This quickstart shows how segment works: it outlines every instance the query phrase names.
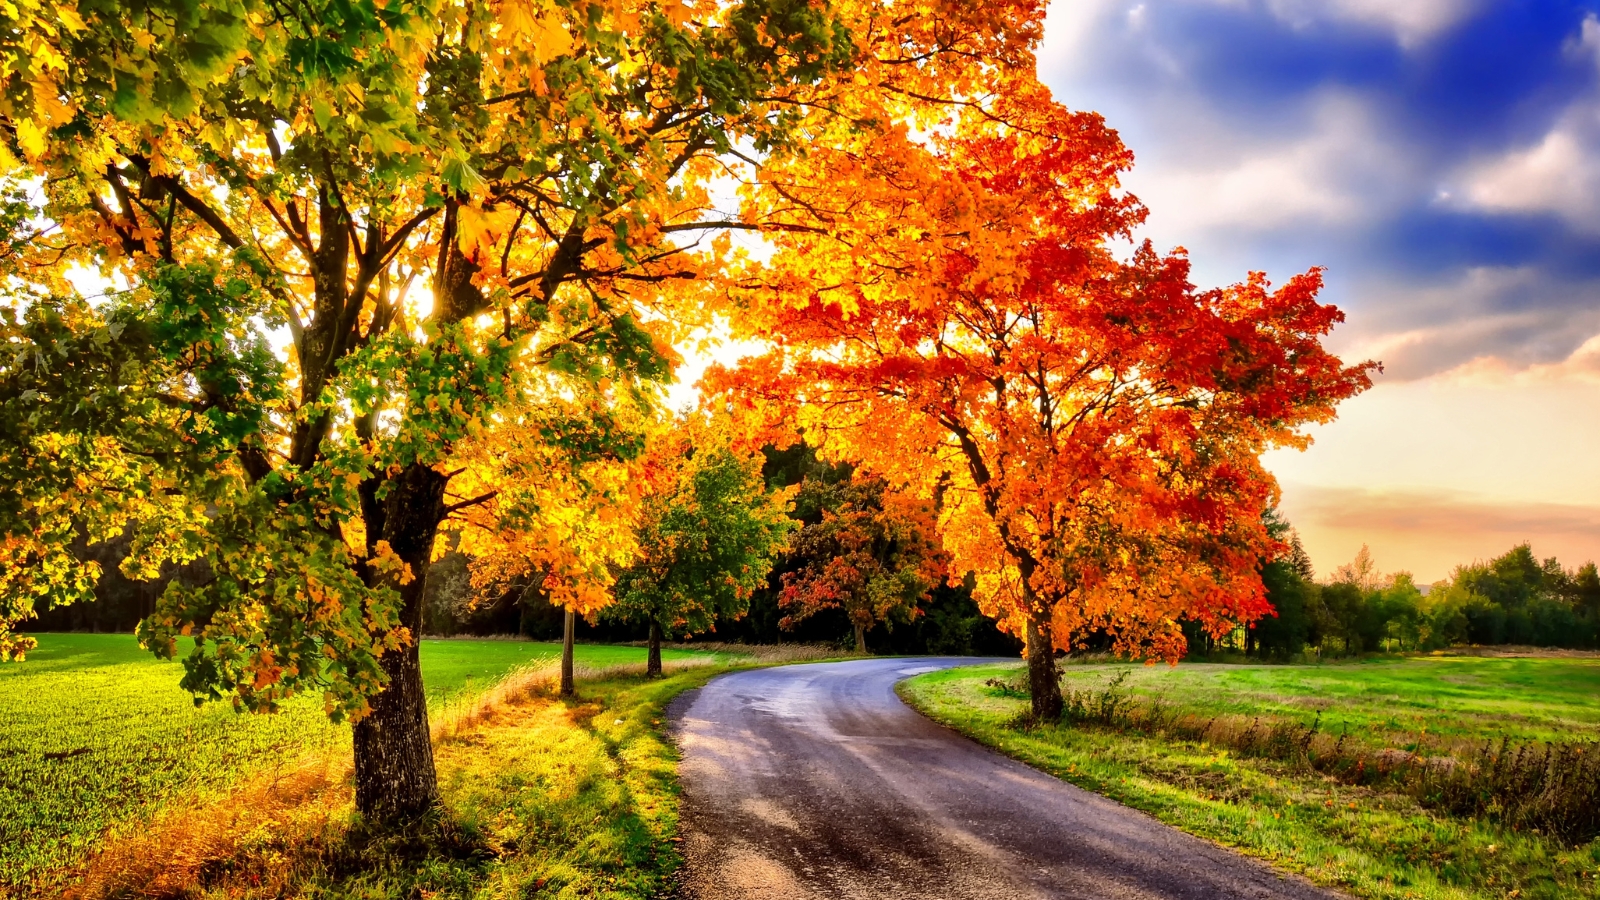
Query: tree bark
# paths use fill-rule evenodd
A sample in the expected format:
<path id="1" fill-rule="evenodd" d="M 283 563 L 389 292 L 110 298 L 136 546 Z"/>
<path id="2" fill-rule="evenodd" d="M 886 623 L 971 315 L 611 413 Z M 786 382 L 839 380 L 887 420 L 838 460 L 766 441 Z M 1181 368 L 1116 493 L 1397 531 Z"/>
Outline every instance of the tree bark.
<path id="1" fill-rule="evenodd" d="M 382 535 L 415 576 L 406 585 L 390 579 L 389 583 L 401 596 L 400 624 L 410 631 L 410 639 L 400 649 L 384 653 L 379 661 L 388 680 L 384 689 L 369 699 L 370 712 L 353 725 L 356 806 L 364 816 L 382 821 L 421 815 L 438 802 L 438 791 L 418 648 L 422 628 L 424 581 L 438 524 L 442 517 L 446 477 L 429 467 L 414 464 L 397 476 L 386 499 Z"/>
<path id="2" fill-rule="evenodd" d="M 1028 665 L 1032 716 L 1036 721 L 1053 722 L 1061 718 L 1064 706 L 1055 657 L 1055 649 L 1049 630 L 1049 611 L 1031 608 L 1026 627 L 1026 648 Z"/>
<path id="3" fill-rule="evenodd" d="M 647 663 L 647 677 L 660 677 L 662 673 L 661 650 L 662 631 L 658 621 L 652 618 L 649 627 L 649 637 Z"/>
<path id="4" fill-rule="evenodd" d="M 867 651 L 865 641 L 865 636 L 866 626 L 856 622 L 854 625 L 855 649 L 858 654 L 865 654 Z"/>
<path id="5" fill-rule="evenodd" d="M 575 693 L 574 670 L 575 616 L 572 610 L 567 609 L 564 616 L 564 627 L 563 646 L 561 666 L 560 695 L 564 697 L 571 697 Z"/>

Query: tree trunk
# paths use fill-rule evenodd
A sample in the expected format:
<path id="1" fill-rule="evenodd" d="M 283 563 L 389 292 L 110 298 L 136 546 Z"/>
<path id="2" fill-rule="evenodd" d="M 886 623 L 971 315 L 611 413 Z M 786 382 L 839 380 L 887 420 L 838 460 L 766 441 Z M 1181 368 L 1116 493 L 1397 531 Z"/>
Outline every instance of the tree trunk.
<path id="1" fill-rule="evenodd" d="M 1049 632 L 1049 612 L 1031 611 L 1027 622 L 1026 637 L 1032 716 L 1038 721 L 1053 722 L 1061 718 L 1064 706 L 1055 657 L 1055 648 Z"/>
<path id="2" fill-rule="evenodd" d="M 649 638 L 647 662 L 647 676 L 653 678 L 662 676 L 661 649 L 662 632 L 658 621 L 652 618 L 649 627 Z"/>
<path id="3" fill-rule="evenodd" d="M 561 669 L 560 695 L 564 697 L 571 697 L 575 694 L 574 667 L 575 615 L 572 610 L 566 609 L 564 617 L 564 630 Z"/>
<path id="4" fill-rule="evenodd" d="M 865 655 L 867 651 L 865 641 L 866 626 L 856 622 L 854 625 L 855 649 L 856 653 Z"/>
<path id="5" fill-rule="evenodd" d="M 384 653 L 379 662 L 388 680 L 384 689 L 369 699 L 370 712 L 353 725 L 356 807 L 365 816 L 383 821 L 423 814 L 437 802 L 438 792 L 417 643 L 421 636 L 426 573 L 438 524 L 442 517 L 445 477 L 428 467 L 414 464 L 397 476 L 386 499 L 381 534 L 414 575 L 409 583 L 388 582 L 401 596 L 400 624 L 410 631 L 410 639 L 400 649 Z"/>

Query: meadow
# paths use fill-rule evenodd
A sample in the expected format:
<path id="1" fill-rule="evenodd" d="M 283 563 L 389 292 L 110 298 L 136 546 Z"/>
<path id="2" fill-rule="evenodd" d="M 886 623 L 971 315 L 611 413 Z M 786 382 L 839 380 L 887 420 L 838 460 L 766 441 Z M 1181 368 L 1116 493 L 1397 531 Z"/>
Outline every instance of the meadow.
<path id="1" fill-rule="evenodd" d="M 1485 815 L 1456 815 L 1382 780 L 1349 777 L 1352 772 L 1308 765 L 1302 755 L 1256 753 L 1250 734 L 1316 735 L 1316 751 L 1361 760 L 1408 757 L 1419 748 L 1430 755 L 1499 742 L 1548 742 L 1591 747 L 1600 737 L 1600 659 L 1428 657 L 1303 666 L 1240 666 L 1185 663 L 1179 666 L 1066 665 L 1062 686 L 1082 712 L 1077 721 L 1054 725 L 1028 724 L 1020 664 L 987 665 L 933 673 L 902 683 L 901 694 L 924 713 L 1018 759 L 1154 815 L 1165 822 L 1363 897 L 1440 899 L 1600 897 L 1600 839 L 1575 843 L 1499 822 L 1493 805 Z M 1193 723 L 1182 727 L 1144 727 L 1151 721 Z"/>
<path id="2" fill-rule="evenodd" d="M 89 851 L 131 833 L 165 810 L 204 807 L 253 775 L 291 771 L 317 757 L 348 755 L 348 727 L 332 725 L 323 714 L 319 697 L 297 698 L 276 715 L 237 714 L 228 703 L 196 704 L 179 686 L 180 664 L 154 658 L 126 634 L 44 634 L 25 662 L 0 666 L 0 838 L 0 889 L 80 862 Z M 550 663 L 559 657 L 560 645 L 518 640 L 423 640 L 421 654 L 431 712 L 440 717 L 468 704 L 511 672 Z M 592 669 L 644 661 L 643 648 L 579 645 L 576 662 Z M 665 649 L 665 660 L 719 660 L 719 656 Z"/>

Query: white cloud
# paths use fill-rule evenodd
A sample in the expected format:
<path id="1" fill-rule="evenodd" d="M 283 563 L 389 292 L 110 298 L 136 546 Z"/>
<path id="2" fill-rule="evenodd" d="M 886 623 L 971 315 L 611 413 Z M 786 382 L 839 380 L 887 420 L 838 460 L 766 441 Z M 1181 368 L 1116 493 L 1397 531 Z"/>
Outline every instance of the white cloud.
<path id="1" fill-rule="evenodd" d="M 1564 48 L 1569 57 L 1587 58 L 1600 67 L 1600 18 L 1591 13 L 1586 15 L 1580 26 L 1579 32 L 1567 41 Z"/>
<path id="2" fill-rule="evenodd" d="M 1588 232 L 1600 232 L 1600 150 L 1592 133 L 1599 124 L 1595 110 L 1587 109 L 1570 113 L 1537 144 L 1468 165 L 1456 178 L 1463 185 L 1457 201 L 1491 213 L 1553 214 Z"/>
<path id="3" fill-rule="evenodd" d="M 1588 233 L 1600 233 L 1600 93 L 1593 91 L 1573 102 L 1538 141 L 1494 156 L 1471 160 L 1452 175 L 1460 189 L 1446 193 L 1453 205 L 1492 213 L 1553 215 Z M 1592 13 L 1584 18 L 1577 33 L 1566 42 L 1567 56 L 1600 67 L 1600 19 Z"/>
<path id="4" fill-rule="evenodd" d="M 1380 133 L 1373 116 L 1359 99 L 1343 93 L 1328 93 L 1310 102 L 1311 112 L 1306 123 L 1287 127 L 1284 135 L 1253 135 L 1230 128 L 1198 109 L 1181 146 L 1175 146 L 1164 156 L 1143 160 L 1127 180 L 1130 188 L 1152 208 L 1152 226 L 1161 232 L 1184 236 L 1210 229 L 1270 231 L 1292 224 L 1346 225 L 1366 220 L 1401 196 L 1406 156 Z"/>
<path id="5" fill-rule="evenodd" d="M 1460 22 L 1474 11 L 1476 0 L 1267 0 L 1267 6 L 1275 16 L 1295 27 L 1302 28 L 1328 21 L 1343 21 L 1391 31 L 1403 46 L 1414 46 Z"/>

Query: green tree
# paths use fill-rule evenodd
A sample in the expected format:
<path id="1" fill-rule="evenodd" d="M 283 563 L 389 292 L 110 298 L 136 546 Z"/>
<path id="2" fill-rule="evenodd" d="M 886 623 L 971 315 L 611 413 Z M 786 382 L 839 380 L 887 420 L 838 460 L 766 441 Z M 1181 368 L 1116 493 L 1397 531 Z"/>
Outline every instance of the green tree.
<path id="1" fill-rule="evenodd" d="M 1308 583 L 1313 575 L 1310 560 L 1297 533 L 1276 507 L 1270 507 L 1263 514 L 1263 520 L 1271 537 L 1285 545 L 1285 552 L 1261 565 L 1261 578 L 1273 611 L 1249 627 L 1246 640 L 1247 652 L 1258 652 L 1262 655 L 1285 658 L 1302 652 L 1311 634 L 1312 627 L 1307 606 Z"/>
<path id="2" fill-rule="evenodd" d="M 1572 597 L 1575 606 L 1593 620 L 1600 621 L 1600 572 L 1593 561 L 1586 563 L 1577 570 L 1572 579 Z"/>
<path id="3" fill-rule="evenodd" d="M 8 283 L 0 329 L 0 656 L 24 653 L 31 641 L 8 630 L 37 606 L 88 596 L 97 572 L 70 554 L 74 541 L 133 535 L 124 573 L 150 578 L 166 562 L 204 564 L 208 578 L 170 585 L 139 632 L 147 647 L 172 656 L 182 635 L 195 637 L 183 684 L 202 698 L 230 697 L 242 708 L 269 710 L 294 692 L 317 691 L 354 725 L 356 804 L 365 814 L 414 814 L 438 796 L 415 639 L 422 623 L 422 578 L 441 525 L 464 505 L 490 502 L 453 486 L 456 449 L 493 433 L 503 406 L 556 395 L 595 399 L 580 419 L 524 435 L 581 455 L 628 452 L 605 404 L 669 373 L 664 342 L 640 323 L 670 321 L 670 286 L 697 274 L 689 243 L 705 218 L 704 182 L 730 148 L 776 153 L 859 51 L 838 8 L 790 0 L 743 0 L 694 16 L 680 4 L 308 0 L 292 7 L 252 0 L 113 4 L 23 1 L 0 18 L 0 273 Z M 115 289 L 100 303 L 77 297 L 66 275 L 77 266 L 100 272 Z"/>
<path id="4" fill-rule="evenodd" d="M 636 530 L 640 559 L 618 575 L 614 602 L 601 613 L 604 618 L 648 626 L 649 633 L 648 674 L 661 675 L 660 645 L 663 638 L 693 635 L 712 629 L 718 618 L 739 618 L 746 611 L 751 593 L 762 586 L 793 525 L 783 492 L 768 490 L 761 473 L 762 457 L 742 455 L 707 438 L 696 447 L 682 433 L 667 435 L 651 453 L 652 483 L 644 500 Z"/>

